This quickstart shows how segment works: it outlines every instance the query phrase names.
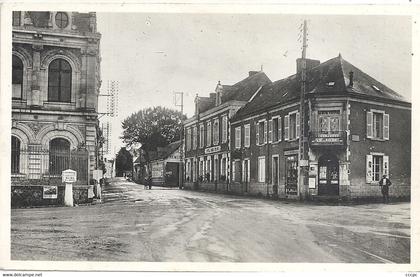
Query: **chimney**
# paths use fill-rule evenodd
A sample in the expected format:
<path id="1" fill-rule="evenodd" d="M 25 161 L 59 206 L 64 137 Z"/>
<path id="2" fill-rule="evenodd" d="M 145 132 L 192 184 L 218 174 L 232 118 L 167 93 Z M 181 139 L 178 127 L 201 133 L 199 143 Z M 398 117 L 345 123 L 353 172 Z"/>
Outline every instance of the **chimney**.
<path id="1" fill-rule="evenodd" d="M 249 77 L 254 75 L 258 73 L 260 71 L 249 71 Z"/>
<path id="2" fill-rule="evenodd" d="M 217 106 L 221 104 L 221 98 L 223 91 L 223 87 L 220 82 L 219 80 L 215 90 L 216 94 L 216 98 L 215 102 L 216 100 L 215 106 Z"/>
<path id="3" fill-rule="evenodd" d="M 307 59 L 306 60 L 306 70 L 309 70 L 321 64 L 319 60 Z M 298 58 L 296 61 L 297 69 L 297 74 L 299 74 L 302 70 L 302 58 Z"/>
<path id="4" fill-rule="evenodd" d="M 195 103 L 195 114 L 196 116 L 199 112 L 199 100 L 198 93 L 197 93 L 194 101 Z"/>
<path id="5" fill-rule="evenodd" d="M 352 88 L 353 86 L 353 78 L 354 74 L 353 71 L 350 71 L 349 74 L 349 83 L 348 87 Z"/>

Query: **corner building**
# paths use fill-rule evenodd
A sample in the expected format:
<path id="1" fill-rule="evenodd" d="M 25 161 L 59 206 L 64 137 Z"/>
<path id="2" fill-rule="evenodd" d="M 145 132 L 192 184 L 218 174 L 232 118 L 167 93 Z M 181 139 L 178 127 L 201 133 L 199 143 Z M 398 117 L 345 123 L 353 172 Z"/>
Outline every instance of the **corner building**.
<path id="1" fill-rule="evenodd" d="M 265 85 L 271 82 L 264 72 L 258 71 L 250 71 L 248 77 L 233 85 L 223 85 L 219 82 L 216 87 L 215 93 L 210 93 L 209 97 L 201 97 L 197 96 L 195 100 L 195 115 L 184 122 L 185 149 L 184 164 L 184 187 L 191 189 L 198 189 L 216 191 L 229 191 L 230 171 L 230 120 L 237 111 L 242 107 Z"/>
<path id="2" fill-rule="evenodd" d="M 232 190 L 238 193 L 300 199 L 332 198 L 341 199 L 370 199 L 382 197 L 378 182 L 383 174 L 388 175 L 393 184 L 390 188 L 390 196 L 394 198 L 410 198 L 411 158 L 411 104 L 400 95 L 346 61 L 340 55 L 321 64 L 320 61 L 307 59 L 305 105 L 306 109 L 305 126 L 301 126 L 300 114 L 301 60 L 297 59 L 297 74 L 263 86 L 248 104 L 240 109 L 231 120 L 231 162 Z M 299 153 L 299 138 L 303 127 L 308 159 L 302 162 Z M 306 170 L 307 176 L 301 179 L 302 170 Z"/>
<path id="3" fill-rule="evenodd" d="M 54 204 L 61 204 L 64 189 L 61 185 L 61 171 L 70 168 L 77 171 L 77 181 L 74 187 L 74 198 L 76 202 L 85 201 L 89 198 L 88 187 L 89 181 L 92 177 L 92 171 L 98 166 L 98 97 L 100 85 L 100 35 L 96 29 L 96 13 L 13 11 L 12 94 L 12 155 L 11 159 L 12 189 L 12 204 L 20 205 L 24 203 L 31 205 Z M 58 185 L 58 195 L 56 199 L 44 199 L 42 188 L 47 185 Z"/>

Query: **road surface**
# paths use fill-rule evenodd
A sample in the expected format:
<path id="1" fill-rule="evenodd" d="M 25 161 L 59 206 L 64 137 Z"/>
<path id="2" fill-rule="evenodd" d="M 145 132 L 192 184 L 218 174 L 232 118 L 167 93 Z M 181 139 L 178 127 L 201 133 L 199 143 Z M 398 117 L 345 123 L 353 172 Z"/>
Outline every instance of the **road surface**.
<path id="1" fill-rule="evenodd" d="M 347 206 L 321 205 L 269 200 L 156 187 L 146 191 L 143 186 L 119 178 L 104 188 L 102 204 L 86 206 L 19 209 L 12 209 L 11 226 L 11 254 L 13 260 L 100 261 L 209 262 L 310 262 L 333 263 L 410 263 L 410 203 L 374 204 Z"/>

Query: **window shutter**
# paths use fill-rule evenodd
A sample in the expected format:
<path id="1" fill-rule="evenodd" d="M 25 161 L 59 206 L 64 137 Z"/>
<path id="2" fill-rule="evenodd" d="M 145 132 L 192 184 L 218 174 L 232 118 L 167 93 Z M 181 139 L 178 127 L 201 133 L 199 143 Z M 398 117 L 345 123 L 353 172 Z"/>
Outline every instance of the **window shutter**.
<path id="1" fill-rule="evenodd" d="M 383 174 L 387 175 L 389 178 L 389 156 L 383 156 Z"/>
<path id="2" fill-rule="evenodd" d="M 247 180 L 245 181 L 250 182 L 250 160 L 248 160 L 247 167 Z"/>
<path id="3" fill-rule="evenodd" d="M 296 114 L 296 139 L 299 138 L 300 138 L 300 114 L 298 111 Z"/>
<path id="4" fill-rule="evenodd" d="M 256 122 L 256 127 L 255 128 L 256 132 L 255 130 L 256 134 L 256 145 L 259 145 L 259 124 L 260 123 Z"/>
<path id="5" fill-rule="evenodd" d="M 289 115 L 286 115 L 284 119 L 284 140 L 287 141 L 289 140 Z"/>
<path id="6" fill-rule="evenodd" d="M 269 120 L 269 124 L 268 129 L 269 127 L 268 134 L 268 142 L 270 142 L 270 144 L 273 140 L 273 121 L 271 120 Z"/>
<path id="7" fill-rule="evenodd" d="M 279 117 L 278 120 L 278 134 L 277 138 L 279 142 L 280 141 L 282 140 L 282 124 L 281 117 Z"/>
<path id="8" fill-rule="evenodd" d="M 383 139 L 385 140 L 389 140 L 389 114 L 383 114 Z"/>
<path id="9" fill-rule="evenodd" d="M 373 136 L 373 113 L 369 111 L 367 113 L 366 124 L 367 122 L 367 131 L 366 129 L 367 138 L 372 138 Z"/>
<path id="10" fill-rule="evenodd" d="M 264 121 L 264 132 L 263 136 L 264 140 L 263 143 L 267 143 L 267 121 Z"/>
<path id="11" fill-rule="evenodd" d="M 372 181 L 372 169 L 373 159 L 372 155 L 367 155 L 366 158 L 366 183 L 371 183 Z"/>
<path id="12" fill-rule="evenodd" d="M 232 181 L 235 181 L 235 172 L 236 174 L 235 169 L 236 162 L 234 160 L 232 164 L 233 165 L 232 168 L 232 176 L 231 177 Z"/>

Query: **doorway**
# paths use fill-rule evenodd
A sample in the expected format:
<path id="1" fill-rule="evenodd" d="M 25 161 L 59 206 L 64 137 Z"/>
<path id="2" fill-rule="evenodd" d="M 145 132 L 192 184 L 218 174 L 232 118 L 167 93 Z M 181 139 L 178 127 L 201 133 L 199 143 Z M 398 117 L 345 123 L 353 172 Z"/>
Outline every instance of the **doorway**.
<path id="1" fill-rule="evenodd" d="M 338 160 L 335 155 L 328 154 L 320 157 L 318 163 L 318 195 L 328 195 L 330 196 L 339 195 L 339 164 Z"/>
<path id="2" fill-rule="evenodd" d="M 296 155 L 289 155 L 291 156 L 286 156 L 286 162 L 285 160 L 286 170 L 286 194 L 291 195 L 297 195 L 297 191 L 298 173 L 298 156 Z"/>
<path id="3" fill-rule="evenodd" d="M 275 197 L 278 193 L 279 173 L 279 157 L 277 156 L 273 156 L 272 159 L 273 159 L 272 164 L 272 177 L 273 191 L 273 195 L 275 195 Z"/>

